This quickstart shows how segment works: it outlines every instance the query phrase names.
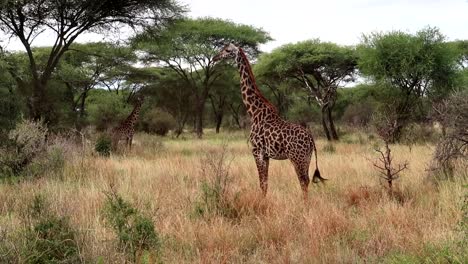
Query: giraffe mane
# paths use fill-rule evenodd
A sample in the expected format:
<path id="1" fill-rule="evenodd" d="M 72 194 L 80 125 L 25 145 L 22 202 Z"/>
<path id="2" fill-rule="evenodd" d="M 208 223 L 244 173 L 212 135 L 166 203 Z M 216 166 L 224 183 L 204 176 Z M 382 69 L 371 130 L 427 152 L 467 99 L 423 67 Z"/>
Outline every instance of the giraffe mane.
<path id="1" fill-rule="evenodd" d="M 268 106 L 274 111 L 277 112 L 277 110 L 275 106 L 265 97 L 264 96 L 258 88 L 257 84 L 256 83 L 255 77 L 252 71 L 252 69 L 248 59 L 244 52 L 242 48 L 239 47 L 238 50 L 239 55 L 241 56 L 243 60 L 247 62 L 246 68 L 249 75 L 252 80 L 252 86 L 253 84 L 255 94 Z"/>

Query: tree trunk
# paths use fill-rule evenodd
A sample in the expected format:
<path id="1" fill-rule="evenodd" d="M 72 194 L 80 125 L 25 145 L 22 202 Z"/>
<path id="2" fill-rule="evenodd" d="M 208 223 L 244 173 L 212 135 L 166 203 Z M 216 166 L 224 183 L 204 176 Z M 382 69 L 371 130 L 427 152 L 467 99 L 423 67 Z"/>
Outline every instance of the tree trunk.
<path id="1" fill-rule="evenodd" d="M 222 125 L 223 115 L 222 111 L 221 113 L 217 114 L 216 117 L 216 133 L 219 134 L 221 125 Z"/>
<path id="2" fill-rule="evenodd" d="M 330 128 L 331 136 L 333 140 L 339 140 L 339 138 L 337 134 L 333 119 L 332 114 L 332 109 L 329 107 L 327 107 L 327 112 L 328 120 Z"/>
<path id="3" fill-rule="evenodd" d="M 195 127 L 195 131 L 197 135 L 198 138 L 201 139 L 203 135 L 203 123 L 204 107 L 205 103 L 204 100 L 200 100 L 200 102 L 198 102 L 196 109 Z"/>
<path id="4" fill-rule="evenodd" d="M 39 80 L 33 80 L 33 87 L 32 95 L 29 99 L 28 106 L 31 118 L 36 121 L 43 119 L 47 124 L 50 120 L 48 114 L 50 107 L 49 103 L 47 99 L 45 85 Z"/>
<path id="5" fill-rule="evenodd" d="M 328 130 L 327 123 L 327 113 L 326 106 L 322 107 L 322 125 L 324 129 L 324 131 L 328 141 L 331 141 L 332 139 L 330 135 L 329 128 Z"/>
<path id="6" fill-rule="evenodd" d="M 182 134 L 186 123 L 188 119 L 188 114 L 184 114 L 186 113 L 180 115 L 182 115 L 181 118 L 179 114 L 179 119 L 177 121 L 177 126 L 174 132 L 175 132 L 175 137 L 177 138 Z"/>

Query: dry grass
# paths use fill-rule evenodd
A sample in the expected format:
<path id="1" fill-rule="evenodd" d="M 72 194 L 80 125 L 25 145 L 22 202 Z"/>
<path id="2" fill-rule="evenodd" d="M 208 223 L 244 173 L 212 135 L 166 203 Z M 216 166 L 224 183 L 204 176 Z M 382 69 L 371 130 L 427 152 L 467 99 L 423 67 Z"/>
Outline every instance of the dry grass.
<path id="1" fill-rule="evenodd" d="M 426 169 L 435 147 L 425 145 L 413 146 L 411 150 L 404 146 L 391 146 L 396 160 L 408 160 L 409 168 L 396 183 L 400 198 L 389 197 L 379 182 L 369 158 L 375 155 L 372 144 L 337 143 L 334 152 L 319 152 L 319 166 L 323 176 L 330 179 L 326 185 L 311 185 L 309 201 L 303 202 L 298 181 L 291 164 L 287 161 L 270 161 L 269 193 L 265 200 L 260 195 L 256 167 L 243 133 L 217 135 L 207 134 L 204 140 L 187 139 L 183 140 L 163 139 L 162 146 L 155 139 L 145 135 L 137 136 L 132 153 L 106 158 L 88 155 L 83 159 L 76 157 L 68 162 L 61 178 L 45 176 L 38 180 L 13 184 L 0 184 L 0 233 L 8 234 L 21 227 L 21 217 L 33 194 L 41 193 L 51 202 L 52 210 L 61 215 L 68 215 L 72 225 L 79 230 L 81 255 L 92 263 L 101 258 L 106 263 L 122 263 L 124 258 L 115 245 L 115 236 L 102 219 L 102 205 L 110 185 L 145 214 L 151 217 L 164 243 L 159 259 L 168 263 L 343 263 L 418 262 L 431 257 L 429 251 L 443 250 L 460 239 L 457 228 L 461 215 L 461 205 L 466 179 L 432 184 L 426 180 Z M 229 173 L 232 178 L 230 204 L 238 213 L 235 219 L 214 215 L 207 217 L 194 215 L 194 206 L 200 197 L 202 183 L 206 176 L 202 172 L 202 153 L 217 153 L 225 142 L 233 158 Z M 463 253 L 453 257 L 461 263 L 467 259 Z M 327 142 L 319 140 L 317 144 L 320 151 Z"/>

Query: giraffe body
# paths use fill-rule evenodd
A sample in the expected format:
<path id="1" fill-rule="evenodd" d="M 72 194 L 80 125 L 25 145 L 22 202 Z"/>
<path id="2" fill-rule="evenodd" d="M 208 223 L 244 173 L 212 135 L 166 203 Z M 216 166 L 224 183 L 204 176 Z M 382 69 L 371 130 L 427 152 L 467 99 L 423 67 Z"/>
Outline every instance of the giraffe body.
<path id="1" fill-rule="evenodd" d="M 127 147 L 131 149 L 133 138 L 135 131 L 135 125 L 138 120 L 140 112 L 141 107 L 143 103 L 144 99 L 143 97 L 138 97 L 133 110 L 128 117 L 112 130 L 112 147 L 115 151 L 117 149 L 119 141 L 125 140 Z"/>
<path id="2" fill-rule="evenodd" d="M 234 58 L 237 64 L 239 70 L 241 82 L 241 92 L 243 101 L 252 122 L 249 140 L 252 146 L 252 152 L 256 162 L 259 176 L 260 186 L 264 195 L 266 195 L 268 187 L 268 168 L 270 159 L 281 160 L 289 159 L 293 164 L 297 175 L 305 198 L 307 197 L 308 187 L 310 181 L 309 176 L 309 167 L 312 155 L 315 150 L 316 164 L 316 169 L 312 181 L 319 182 L 326 179 L 321 177 L 318 169 L 317 154 L 313 137 L 309 130 L 300 125 L 289 122 L 281 118 L 276 109 L 261 93 L 256 84 L 254 76 L 252 72 L 250 64 L 243 50 L 232 44 L 227 44 L 219 54 L 212 59 L 216 61 L 227 58 Z"/>

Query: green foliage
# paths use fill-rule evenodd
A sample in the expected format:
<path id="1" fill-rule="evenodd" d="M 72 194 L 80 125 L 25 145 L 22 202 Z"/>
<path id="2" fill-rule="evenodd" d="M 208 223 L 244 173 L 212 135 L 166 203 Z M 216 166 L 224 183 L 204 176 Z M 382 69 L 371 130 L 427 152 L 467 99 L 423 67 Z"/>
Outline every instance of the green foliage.
<path id="1" fill-rule="evenodd" d="M 101 42 L 95 43 L 73 44 L 70 51 L 66 53 L 58 66 L 55 78 L 60 85 L 62 90 L 66 91 L 68 108 L 74 109 L 69 118 L 77 129 L 89 124 L 87 106 L 87 100 L 91 90 L 98 87 L 116 90 L 121 89 L 120 82 L 124 80 L 128 82 L 133 78 L 136 70 L 132 65 L 137 61 L 136 55 L 130 47 Z"/>
<path id="2" fill-rule="evenodd" d="M 202 216 L 206 217 L 215 216 L 221 216 L 229 218 L 234 218 L 238 217 L 239 213 L 233 205 L 233 202 L 236 197 L 230 193 L 231 189 L 232 178 L 229 173 L 231 161 L 229 159 L 229 154 L 227 149 L 227 145 L 223 145 L 219 153 L 206 153 L 201 162 L 201 172 L 206 178 L 201 185 L 201 193 L 199 198 L 195 204 L 194 213 L 197 216 Z"/>
<path id="3" fill-rule="evenodd" d="M 105 134 L 101 134 L 96 141 L 95 146 L 95 151 L 98 153 L 102 156 L 106 157 L 110 156 L 110 154 L 112 146 L 112 140 L 109 135 L 104 133 Z"/>
<path id="4" fill-rule="evenodd" d="M 166 112 L 161 109 L 156 108 L 152 109 L 144 114 L 140 123 L 143 131 L 151 134 L 155 134 L 163 136 L 167 135 L 168 132 L 176 127 L 176 122 L 173 116 Z"/>
<path id="5" fill-rule="evenodd" d="M 34 225 L 33 229 L 28 232 L 27 237 L 28 243 L 25 252 L 23 252 L 25 260 L 26 258 L 28 263 L 75 263 L 80 261 L 79 254 L 79 249 L 76 243 L 76 232 L 71 228 L 67 218 L 52 216 L 40 220 Z"/>
<path id="6" fill-rule="evenodd" d="M 386 256 L 378 262 L 388 264 L 398 264 L 400 263 L 411 264 L 428 263 L 426 264 L 439 263 L 451 263 L 458 264 L 467 263 L 468 259 L 468 253 L 466 248 L 461 248 L 455 245 L 449 243 L 445 245 L 435 245 L 427 244 L 419 254 L 398 252 L 394 252 Z"/>
<path id="7" fill-rule="evenodd" d="M 21 106 L 20 104 L 21 98 L 11 90 L 8 90 L 2 87 L 2 82 L 0 78 L 0 142 L 4 142 L 7 138 L 8 132 L 15 127 L 17 121 L 19 120 L 21 112 Z M 1 79 L 1 73 L 0 76 Z"/>
<path id="8" fill-rule="evenodd" d="M 194 212 L 196 216 L 203 216 L 218 215 L 229 218 L 237 218 L 237 211 L 227 199 L 224 195 L 221 185 L 217 184 L 213 184 L 207 181 L 203 181 L 200 189 L 201 193 L 200 195 L 200 199 L 195 203 Z"/>
<path id="9" fill-rule="evenodd" d="M 309 104 L 304 100 L 303 100 L 297 99 L 299 100 L 295 100 L 294 104 L 291 105 L 287 113 L 286 114 L 286 118 L 291 121 L 293 122 L 300 123 L 319 122 L 320 120 L 320 115 L 321 115 L 319 107 L 317 105 L 313 105 Z"/>
<path id="10" fill-rule="evenodd" d="M 130 104 L 125 103 L 126 95 L 122 93 L 117 94 L 113 93 L 103 90 L 96 90 L 89 93 L 88 106 L 89 117 L 92 124 L 96 126 L 96 130 L 103 131 L 116 125 L 122 120 L 124 120 L 132 110 Z"/>
<path id="11" fill-rule="evenodd" d="M 34 195 L 32 201 L 26 209 L 26 228 L 20 232 L 18 240 L 24 240 L 24 244 L 20 245 L 18 254 L 24 263 L 76 263 L 82 261 L 80 257 L 79 247 L 77 243 L 77 233 L 70 225 L 68 218 L 55 215 L 50 209 L 48 204 L 43 196 L 39 195 Z"/>
<path id="12" fill-rule="evenodd" d="M 135 41 L 139 47 L 157 56 L 158 59 L 164 60 L 177 57 L 184 58 L 191 58 L 186 62 L 196 64 L 196 57 L 201 58 L 204 60 L 209 60 L 226 44 L 232 42 L 236 43 L 246 49 L 249 53 L 253 54 L 258 53 L 258 45 L 265 43 L 272 38 L 263 30 L 247 25 L 237 24 L 233 22 L 221 19 L 207 17 L 195 19 L 187 18 L 178 21 L 161 32 L 156 28 L 150 29 L 135 38 Z"/>
<path id="13" fill-rule="evenodd" d="M 133 39 L 133 43 L 137 49 L 144 51 L 146 55 L 143 61 L 161 63 L 173 71 L 184 83 L 184 88 L 189 90 L 192 97 L 192 113 L 196 121 L 196 132 L 199 138 L 203 133 L 203 127 L 205 106 L 214 82 L 225 69 L 227 64 L 221 63 L 215 64 L 212 59 L 224 45 L 230 42 L 238 43 L 251 57 L 257 55 L 259 45 L 265 43 L 271 39 L 267 33 L 260 29 L 247 25 L 243 25 L 220 19 L 210 18 L 203 18 L 193 19 L 187 18 L 179 20 L 161 31 L 160 27 L 150 28 L 143 33 L 138 35 Z M 181 119 L 174 115 L 183 124 L 188 117 L 184 114 Z M 181 127 L 178 123 L 177 131 L 181 132 Z"/>
<path id="14" fill-rule="evenodd" d="M 134 207 L 115 192 L 107 193 L 107 198 L 103 210 L 104 216 L 107 222 L 114 231 L 119 241 L 119 246 L 121 250 L 129 256 L 131 260 L 136 261 L 139 254 L 148 250 L 154 250 L 158 251 L 160 248 L 160 240 L 153 223 L 150 219 L 144 216 Z"/>
<path id="15" fill-rule="evenodd" d="M 457 53 L 451 46 L 444 42 L 445 38 L 437 28 L 426 28 L 414 34 L 411 34 L 399 31 L 394 31 L 387 33 L 374 33 L 364 36 L 364 40 L 358 49 L 359 53 L 359 69 L 366 76 L 371 77 L 377 81 L 382 81 L 388 83 L 404 92 L 418 97 L 427 94 L 448 94 L 453 86 L 456 72 L 456 59 Z"/>
<path id="16" fill-rule="evenodd" d="M 194 110 L 193 97 L 193 92 L 187 88 L 185 81 L 180 78 L 176 73 L 169 69 L 162 68 L 156 69 L 150 68 L 158 76 L 151 85 L 145 87 L 146 94 L 150 95 L 149 98 L 150 103 L 148 105 L 152 106 L 156 105 L 173 116 L 176 122 L 176 126 L 175 130 L 182 131 L 183 128 L 189 117 L 189 116 L 193 115 Z"/>
<path id="17" fill-rule="evenodd" d="M 271 80 L 275 82 L 287 80 L 298 83 L 301 88 L 307 93 L 309 98 L 314 99 L 317 105 L 321 108 L 323 128 L 328 140 L 338 140 L 338 135 L 335 128 L 332 112 L 337 96 L 337 89 L 339 85 L 353 80 L 356 71 L 357 59 L 354 48 L 341 46 L 328 42 L 322 42 L 317 39 L 299 42 L 294 44 L 287 44 L 272 51 L 271 53 L 262 55 L 255 68 L 255 72 L 262 78 Z"/>
<path id="18" fill-rule="evenodd" d="M 313 77 L 314 81 L 311 85 L 315 84 L 319 85 L 336 84 L 340 81 L 349 81 L 354 73 L 357 59 L 353 49 L 328 42 L 322 42 L 317 39 L 299 42 L 294 44 L 287 44 L 276 49 L 269 53 L 261 55 L 258 62 L 255 67 L 256 74 L 260 76 L 268 76 L 280 78 L 290 78 L 301 77 L 301 70 L 306 74 L 316 74 L 317 79 Z"/>

